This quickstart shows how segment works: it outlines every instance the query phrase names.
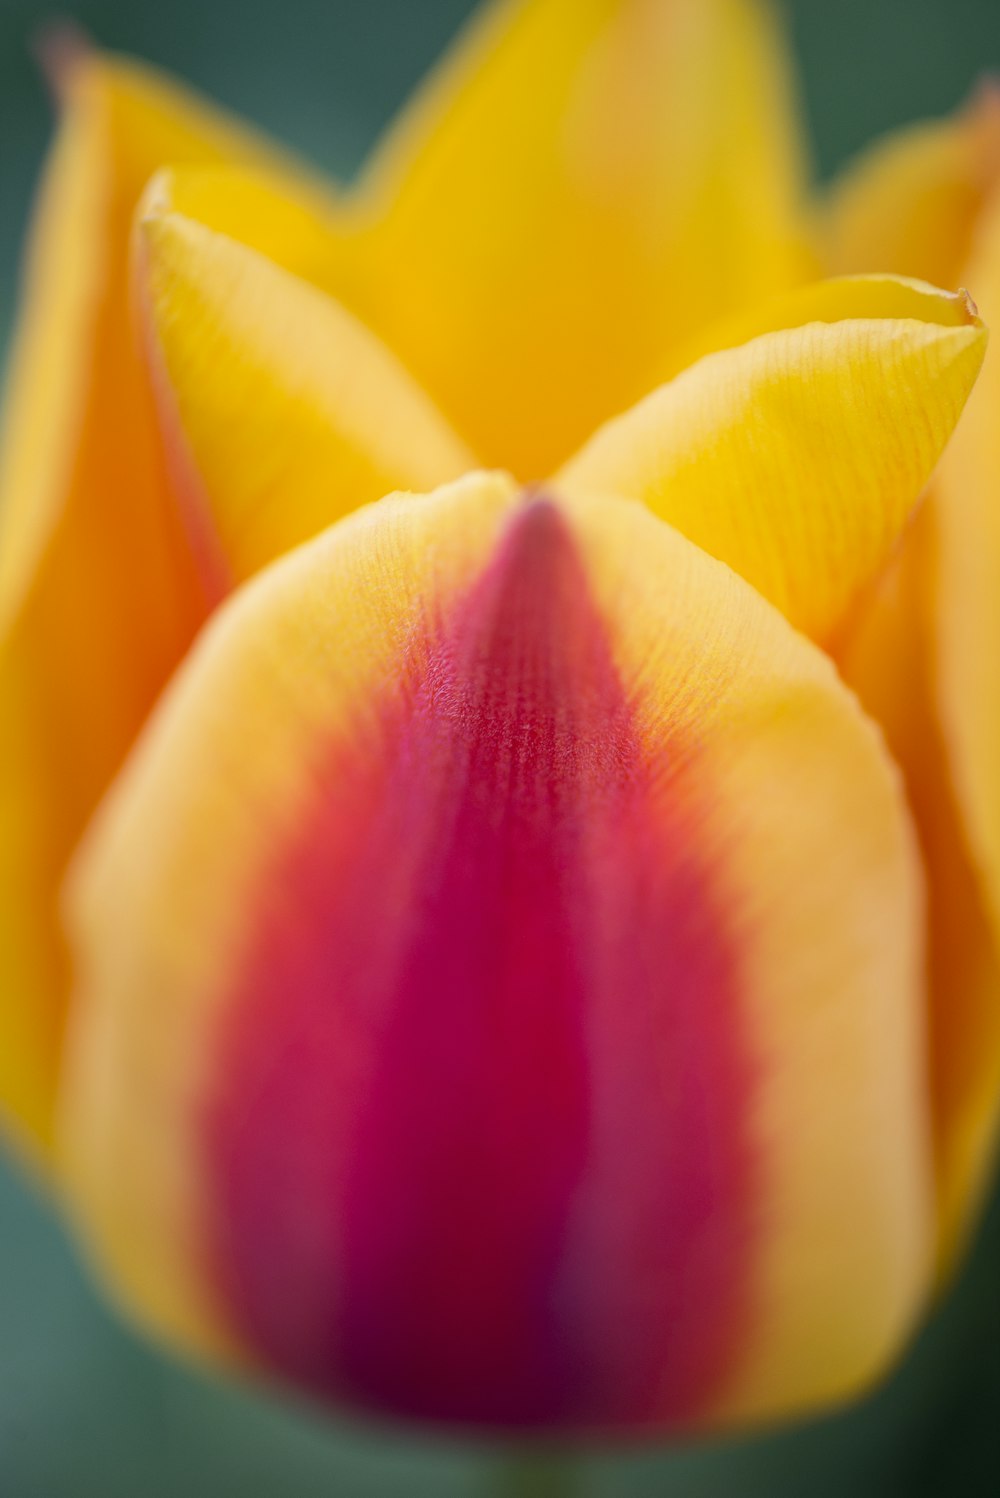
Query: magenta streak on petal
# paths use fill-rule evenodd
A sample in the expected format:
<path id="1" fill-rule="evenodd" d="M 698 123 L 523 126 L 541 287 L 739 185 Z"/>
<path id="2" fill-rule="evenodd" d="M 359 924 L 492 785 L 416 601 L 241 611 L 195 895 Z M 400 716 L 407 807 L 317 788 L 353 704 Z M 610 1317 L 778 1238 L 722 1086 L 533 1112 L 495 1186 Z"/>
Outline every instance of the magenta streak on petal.
<path id="1" fill-rule="evenodd" d="M 497 1426 L 648 1426 L 697 1418 L 747 1329 L 748 1215 L 753 1166 L 742 1143 L 749 1082 L 731 956 L 697 857 L 697 815 L 666 750 L 653 765 L 640 745 L 573 542 L 556 507 L 538 499 L 518 511 L 492 564 L 444 627 L 426 625 L 407 674 L 350 751 L 340 749 L 317 772 L 315 806 L 298 842 L 275 861 L 232 992 L 207 1122 L 214 1264 L 236 1323 L 264 1358 L 318 1393 L 406 1416 Z"/>

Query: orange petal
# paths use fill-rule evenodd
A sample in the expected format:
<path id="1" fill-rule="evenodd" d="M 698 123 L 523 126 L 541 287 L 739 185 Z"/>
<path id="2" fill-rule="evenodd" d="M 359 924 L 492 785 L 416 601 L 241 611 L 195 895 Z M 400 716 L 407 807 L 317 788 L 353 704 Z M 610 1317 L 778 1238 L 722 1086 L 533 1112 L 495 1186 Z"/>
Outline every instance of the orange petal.
<path id="1" fill-rule="evenodd" d="M 956 807 L 934 691 L 931 574 L 938 504 L 936 499 L 920 512 L 892 566 L 858 611 L 837 654 L 847 680 L 885 730 L 892 753 L 902 767 L 921 843 L 928 884 L 929 952 L 928 980 L 931 1096 L 938 1185 L 941 1269 L 951 1269 L 965 1246 L 992 1180 L 1000 1121 L 1000 964 Z"/>
<path id="2" fill-rule="evenodd" d="M 559 482 L 572 489 L 619 492 L 641 500 L 705 549 L 745 576 L 800 629 L 826 642 L 863 584 L 883 566 L 960 415 L 983 359 L 987 337 L 968 298 L 884 277 L 823 284 L 796 294 L 752 319 L 746 329 L 754 334 L 770 319 L 775 330 L 706 357 L 599 431 L 560 473 Z"/>
<path id="3" fill-rule="evenodd" d="M 995 689 L 997 657 L 993 642 L 1000 639 L 1000 437 L 996 416 L 1000 394 L 1000 361 L 992 357 L 984 368 L 981 388 L 977 390 L 940 471 L 935 515 L 934 600 L 935 645 L 939 664 L 938 699 L 958 795 L 971 845 L 987 882 L 987 899 L 1000 937 L 1000 700 Z M 985 305 L 1000 313 L 1000 195 L 982 228 L 977 253 L 969 268 Z"/>
<path id="4" fill-rule="evenodd" d="M 927 1288 L 931 1228 L 924 1086 L 918 867 L 895 777 L 878 737 L 828 661 L 743 582 L 635 504 L 520 494 L 507 478 L 473 475 L 421 501 L 387 500 L 347 519 L 252 581 L 212 622 L 88 839 L 74 883 L 73 920 L 80 971 L 62 1133 L 75 1211 L 122 1297 L 158 1330 L 214 1354 L 268 1365 L 325 1397 L 452 1423 L 634 1429 L 772 1418 L 850 1394 L 876 1374 L 898 1346 Z"/>
<path id="5" fill-rule="evenodd" d="M 26 299 L 9 381 L 0 465 L 0 873 L 0 1104 L 21 1139 L 43 1146 L 49 1131 L 64 1006 L 65 958 L 53 902 L 67 857 L 165 679 L 204 615 L 205 601 L 164 490 L 151 416 L 128 313 L 128 239 L 133 207 L 149 176 L 166 160 L 272 160 L 256 140 L 146 69 L 82 52 L 61 71 L 64 116 L 44 187 L 27 267 Z"/>

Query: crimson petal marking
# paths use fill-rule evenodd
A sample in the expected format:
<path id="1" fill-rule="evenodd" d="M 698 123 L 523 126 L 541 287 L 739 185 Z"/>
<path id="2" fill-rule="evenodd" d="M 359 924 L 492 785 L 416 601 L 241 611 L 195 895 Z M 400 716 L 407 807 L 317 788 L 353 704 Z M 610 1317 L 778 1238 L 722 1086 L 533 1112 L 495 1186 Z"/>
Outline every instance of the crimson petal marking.
<path id="1" fill-rule="evenodd" d="M 694 1419 L 726 1372 L 747 1324 L 749 1209 L 754 1173 L 740 1130 L 752 1078 L 739 1026 L 736 966 L 697 856 L 697 808 L 671 791 L 670 761 L 652 763 L 639 741 L 573 542 L 556 507 L 539 497 L 518 510 L 495 557 L 454 617 L 411 641 L 403 682 L 354 741 L 317 767 L 315 805 L 300 838 L 274 863 L 224 1021 L 218 1087 L 205 1118 L 216 1214 L 210 1243 L 215 1275 L 244 1334 L 261 1355 L 316 1392 L 409 1416 L 492 1425 L 637 1424 Z"/>

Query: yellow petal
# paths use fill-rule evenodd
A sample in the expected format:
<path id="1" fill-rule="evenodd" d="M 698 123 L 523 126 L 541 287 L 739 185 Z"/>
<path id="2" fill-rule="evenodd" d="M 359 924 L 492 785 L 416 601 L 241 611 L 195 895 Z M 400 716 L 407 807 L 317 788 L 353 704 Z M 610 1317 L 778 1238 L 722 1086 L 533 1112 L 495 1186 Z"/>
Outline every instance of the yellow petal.
<path id="1" fill-rule="evenodd" d="M 374 280 L 360 312 L 394 348 L 481 454 L 531 480 L 546 475 L 602 420 L 641 396 L 669 346 L 704 321 L 808 277 L 810 264 L 801 220 L 798 139 L 780 34 L 769 6 L 744 0 L 510 0 L 490 6 L 394 127 L 360 191 L 373 225 L 359 245 Z"/>
<path id="2" fill-rule="evenodd" d="M 212 567 L 231 585 L 349 511 L 397 489 L 427 490 L 474 467 L 474 460 L 392 354 L 339 304 L 247 247 L 169 209 L 171 183 L 156 184 L 138 230 L 138 284 L 157 372 L 162 424 L 170 437 L 178 489 Z"/>
<path id="3" fill-rule="evenodd" d="M 927 287 L 883 280 L 824 287 L 794 297 L 785 311 L 806 321 L 708 356 L 598 432 L 562 471 L 559 481 L 575 491 L 608 490 L 639 499 L 705 549 L 744 575 L 797 626 L 820 641 L 828 640 L 860 588 L 883 565 L 954 427 L 982 362 L 987 337 L 967 298 L 947 296 Z M 882 300 L 883 316 L 872 315 Z"/>
<path id="4" fill-rule="evenodd" d="M 259 575 L 209 625 L 87 839 L 74 881 L 73 920 L 79 969 L 62 1129 L 75 1211 L 119 1294 L 161 1333 L 293 1378 L 320 1396 L 453 1423 L 647 1429 L 776 1417 L 855 1393 L 895 1352 L 927 1290 L 932 1230 L 924 1071 L 919 869 L 894 770 L 878 736 L 827 659 L 740 579 L 634 503 L 519 493 L 506 477 L 473 474 L 419 502 L 391 498 L 350 517 Z"/>
<path id="5" fill-rule="evenodd" d="M 24 1143 L 45 1140 L 50 1124 L 64 1003 L 65 961 L 55 909 L 56 891 L 67 856 L 163 683 L 204 614 L 205 602 L 162 483 L 153 423 L 128 311 L 128 240 L 134 204 L 151 174 L 166 160 L 276 162 L 253 137 L 144 68 L 82 52 L 64 70 L 64 117 L 44 187 L 27 267 L 24 308 L 11 368 L 0 458 L 0 925 L 0 1105 Z"/>
<path id="6" fill-rule="evenodd" d="M 656 383 L 663 383 L 708 354 L 736 348 L 766 333 L 801 328 L 812 322 L 833 323 L 861 320 L 885 321 L 890 319 L 930 323 L 945 327 L 968 327 L 974 308 L 966 291 L 948 292 L 924 281 L 894 274 L 836 275 L 754 303 L 731 317 L 720 318 L 699 329 L 688 342 L 670 350 Z"/>
<path id="7" fill-rule="evenodd" d="M 154 194 L 151 187 L 151 206 L 175 212 L 259 252 L 274 263 L 351 304 L 357 299 L 356 285 L 362 273 L 351 232 L 355 211 L 350 199 L 318 191 L 287 172 L 268 172 L 242 165 L 174 166 L 161 178 Z"/>
<path id="8" fill-rule="evenodd" d="M 892 272 L 920 277 L 950 288 L 960 284 L 980 213 L 1000 174 L 1000 88 L 989 80 L 962 111 L 949 119 L 913 125 L 875 144 L 843 176 L 832 193 L 826 216 L 826 260 L 833 272 Z"/>

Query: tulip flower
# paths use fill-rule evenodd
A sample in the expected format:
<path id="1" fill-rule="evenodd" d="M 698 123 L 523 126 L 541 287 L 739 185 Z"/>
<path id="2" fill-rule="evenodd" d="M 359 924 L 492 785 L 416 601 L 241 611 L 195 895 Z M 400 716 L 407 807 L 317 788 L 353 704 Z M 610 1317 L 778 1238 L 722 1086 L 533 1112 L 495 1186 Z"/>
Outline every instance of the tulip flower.
<path id="1" fill-rule="evenodd" d="M 877 690 L 896 681 L 888 596 L 926 522 L 917 507 L 977 379 L 987 336 L 968 294 L 897 276 L 863 252 L 840 279 L 814 280 L 848 229 L 812 233 L 781 42 L 768 9 L 749 0 L 521 0 L 486 11 L 348 192 L 334 189 L 139 66 L 70 49 L 56 68 L 64 118 L 41 204 L 6 416 L 0 538 L 0 907 L 1 1097 L 14 1132 L 44 1166 L 115 1295 L 156 1334 L 224 1365 L 280 1376 L 321 1399 L 410 1418 L 512 1430 L 707 1429 L 800 1414 L 857 1393 L 886 1368 L 919 1318 L 982 1190 L 997 1098 L 989 991 L 941 922 L 971 920 L 989 958 L 989 888 L 953 802 L 958 779 L 921 657 L 912 666 L 933 732 L 918 746 Z"/>

